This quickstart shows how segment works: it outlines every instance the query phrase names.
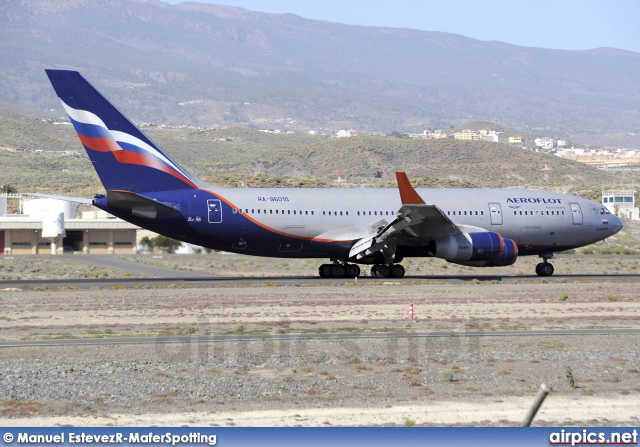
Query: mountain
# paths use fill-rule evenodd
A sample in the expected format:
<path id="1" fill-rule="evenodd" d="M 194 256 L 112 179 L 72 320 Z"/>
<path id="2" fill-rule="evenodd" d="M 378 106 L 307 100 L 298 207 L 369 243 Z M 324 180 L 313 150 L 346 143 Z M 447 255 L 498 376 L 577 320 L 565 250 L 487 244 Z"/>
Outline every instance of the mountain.
<path id="1" fill-rule="evenodd" d="M 193 2 L 170 5 L 156 0 L 6 0 L 0 3 L 0 101 L 3 107 L 31 111 L 31 115 L 63 116 L 63 112 L 42 70 L 48 67 L 77 69 L 135 121 L 219 127 L 233 125 L 302 129 L 347 128 L 388 133 L 394 130 L 409 132 L 454 126 L 466 121 L 489 121 L 550 136 L 603 144 L 602 134 L 640 147 L 640 53 L 604 48 L 585 51 L 567 51 L 522 47 L 494 41 L 487 42 L 447 33 L 380 27 L 364 27 L 306 19 L 290 14 L 259 13 L 239 8 Z"/>

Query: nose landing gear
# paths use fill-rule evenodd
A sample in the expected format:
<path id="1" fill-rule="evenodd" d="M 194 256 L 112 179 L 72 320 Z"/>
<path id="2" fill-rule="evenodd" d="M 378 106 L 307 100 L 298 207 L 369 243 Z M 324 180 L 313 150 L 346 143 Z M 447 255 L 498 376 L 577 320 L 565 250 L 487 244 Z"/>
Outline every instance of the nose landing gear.
<path id="1" fill-rule="evenodd" d="M 537 264 L 535 270 L 537 275 L 543 277 L 552 276 L 554 272 L 554 268 L 552 264 L 547 261 L 553 257 L 553 253 L 548 255 L 542 255 L 539 257 L 543 258 L 543 262 Z"/>

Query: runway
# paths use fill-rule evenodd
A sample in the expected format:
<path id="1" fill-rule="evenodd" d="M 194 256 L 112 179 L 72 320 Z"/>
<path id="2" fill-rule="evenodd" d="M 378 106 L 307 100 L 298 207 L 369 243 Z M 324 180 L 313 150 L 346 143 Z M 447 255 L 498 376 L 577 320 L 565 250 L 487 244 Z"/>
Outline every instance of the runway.
<path id="1" fill-rule="evenodd" d="M 0 342 L 0 348 L 19 348 L 43 346 L 82 346 L 139 345 L 156 345 L 169 343 L 173 344 L 218 343 L 261 341 L 275 342 L 280 341 L 288 342 L 306 340 L 347 340 L 370 339 L 417 339 L 459 337 L 515 337 L 538 336 L 574 336 L 597 335 L 640 335 L 640 328 L 610 328 L 606 329 L 547 330 L 476 331 L 417 332 L 375 332 L 369 333 L 359 332 L 303 334 L 249 334 L 237 335 L 183 336 L 92 338 L 80 338 L 44 340 L 20 340 Z"/>
<path id="2" fill-rule="evenodd" d="M 191 276 L 172 276 L 170 277 L 123 278 L 86 279 L 76 279 L 10 280 L 0 281 L 0 290 L 17 288 L 72 287 L 87 288 L 96 287 L 109 288 L 116 287 L 133 288 L 175 285 L 184 286 L 198 286 L 202 287 L 258 285 L 267 283 L 271 286 L 291 286 L 311 284 L 353 283 L 354 279 L 321 278 L 312 276 L 237 277 Z M 426 275 L 422 276 L 414 275 L 398 279 L 389 278 L 359 277 L 356 281 L 366 283 L 376 283 L 392 285 L 430 282 L 447 283 L 462 283 L 475 281 L 486 282 L 514 283 L 521 282 L 529 283 L 544 281 L 550 282 L 561 281 L 591 281 L 636 282 L 640 281 L 640 274 L 575 274 L 555 275 L 551 277 L 540 277 L 536 275 L 492 275 L 481 274 L 477 275 Z"/>

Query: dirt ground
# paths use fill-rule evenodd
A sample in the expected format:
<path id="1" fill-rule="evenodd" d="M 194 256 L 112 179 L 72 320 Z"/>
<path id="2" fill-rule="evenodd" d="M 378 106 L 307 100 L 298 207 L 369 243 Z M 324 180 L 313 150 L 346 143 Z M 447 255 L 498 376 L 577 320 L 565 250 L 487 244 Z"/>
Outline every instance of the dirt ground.
<path id="1" fill-rule="evenodd" d="M 154 344 L 0 348 L 0 425 L 76 424 L 81 425 L 406 425 L 519 425 L 542 382 L 553 389 L 533 425 L 637 425 L 640 415 L 640 335 L 557 335 L 468 337 L 464 331 L 620 328 L 640 328 L 640 301 L 637 282 L 550 281 L 510 284 L 482 282 L 372 285 L 353 281 L 278 287 L 269 282 L 233 287 L 83 290 L 55 290 L 0 292 L 0 340 L 20 340 L 189 335 L 195 342 L 181 345 Z M 340 333 L 385 333 L 397 331 L 420 332 L 456 331 L 460 336 L 413 340 L 397 336 L 351 340 L 340 337 Z M 200 335 L 299 334 L 293 341 L 227 341 L 223 343 L 195 343 Z M 408 321 L 408 303 L 413 303 L 417 320 Z M 305 338 L 305 334 L 327 334 L 327 340 Z"/>

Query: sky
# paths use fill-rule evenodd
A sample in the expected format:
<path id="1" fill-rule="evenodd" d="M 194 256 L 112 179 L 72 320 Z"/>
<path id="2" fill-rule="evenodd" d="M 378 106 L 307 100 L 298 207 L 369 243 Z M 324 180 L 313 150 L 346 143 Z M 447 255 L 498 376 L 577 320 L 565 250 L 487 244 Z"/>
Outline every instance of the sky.
<path id="1" fill-rule="evenodd" d="M 292 13 L 306 18 L 358 25 L 396 27 L 455 33 L 480 40 L 496 40 L 522 46 L 571 50 L 582 50 L 603 47 L 619 48 L 640 53 L 640 0 L 198 0 L 201 2 L 236 6 L 255 11 L 278 13 Z M 181 3 L 181 0 L 167 0 L 172 4 Z"/>

